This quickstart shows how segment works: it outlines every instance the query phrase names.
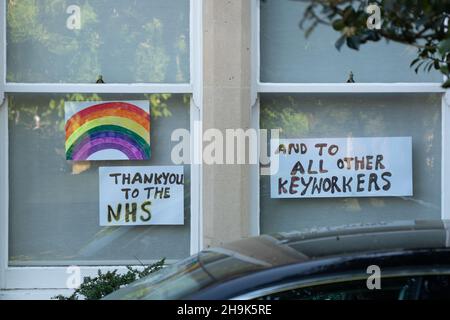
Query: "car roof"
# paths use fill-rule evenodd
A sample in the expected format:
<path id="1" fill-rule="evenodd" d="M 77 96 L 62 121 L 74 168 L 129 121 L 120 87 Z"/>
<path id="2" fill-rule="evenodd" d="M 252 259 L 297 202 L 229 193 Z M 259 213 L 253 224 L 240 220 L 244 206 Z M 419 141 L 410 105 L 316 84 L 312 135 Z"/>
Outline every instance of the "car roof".
<path id="1" fill-rule="evenodd" d="M 330 227 L 316 228 L 303 231 L 284 232 L 249 238 L 225 244 L 221 246 L 206 250 L 225 254 L 240 260 L 250 261 L 264 268 L 302 262 L 314 259 L 363 253 L 420 249 L 430 249 L 447 248 L 450 244 L 450 221 L 438 220 L 417 220 L 413 221 L 406 221 L 371 223 L 346 225 L 337 227 Z"/>
<path id="2" fill-rule="evenodd" d="M 294 274 L 326 272 L 328 266 L 334 270 L 341 265 L 348 265 L 349 261 L 366 264 L 368 259 L 390 256 L 384 263 L 405 263 L 404 257 L 409 257 L 423 255 L 427 261 L 431 261 L 429 254 L 447 254 L 450 242 L 449 221 L 434 220 L 430 221 L 417 220 L 367 224 L 357 224 L 334 227 L 315 228 L 303 231 L 285 232 L 249 238 L 206 249 L 166 269 L 142 279 L 137 282 L 110 295 L 107 299 L 149 299 L 212 298 L 215 292 L 217 297 L 231 297 L 252 287 L 279 280 Z"/>

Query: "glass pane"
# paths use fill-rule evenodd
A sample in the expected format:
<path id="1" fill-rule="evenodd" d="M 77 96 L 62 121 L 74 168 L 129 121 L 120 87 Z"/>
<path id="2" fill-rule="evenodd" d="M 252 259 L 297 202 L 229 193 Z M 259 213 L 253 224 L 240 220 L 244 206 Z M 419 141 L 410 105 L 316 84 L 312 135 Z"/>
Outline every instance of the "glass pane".
<path id="1" fill-rule="evenodd" d="M 189 83 L 189 0 L 134 0 L 130 1 L 114 0 L 96 0 L 92 1 L 76 0 L 22 0 L 18 1 L 8 0 L 7 15 L 7 82 L 82 83 L 95 83 L 101 74 L 105 83 Z"/>
<path id="2" fill-rule="evenodd" d="M 409 278 L 399 278 L 389 279 L 382 278 L 382 288 L 379 290 L 370 290 L 367 286 L 367 280 L 360 280 L 348 282 L 341 282 L 330 284 L 300 288 L 272 294 L 260 298 L 257 300 L 341 300 L 399 300 L 399 297 L 403 288 L 407 287 Z"/>
<path id="3" fill-rule="evenodd" d="M 260 298 L 257 300 L 392 300 L 429 300 L 448 299 L 450 296 L 449 276 L 445 275 L 438 275 L 436 276 L 416 276 L 393 278 L 382 278 L 382 285 L 381 289 L 375 290 L 368 289 L 366 279 L 346 282 L 341 282 L 300 288 L 272 294 Z M 344 279 L 347 276 L 343 275 Z"/>
<path id="4" fill-rule="evenodd" d="M 261 129 L 281 129 L 280 138 L 298 138 L 395 137 L 412 137 L 413 197 L 314 198 L 276 199 L 270 197 L 270 176 L 261 176 L 260 192 L 261 196 L 261 233 L 299 230 L 319 226 L 338 226 L 347 224 L 420 219 L 439 219 L 441 215 L 441 94 L 355 94 L 351 95 L 333 94 L 314 95 L 310 94 L 294 94 L 290 95 L 264 94 L 261 98 Z"/>
<path id="5" fill-rule="evenodd" d="M 149 95 L 131 94 L 122 95 L 40 94 L 18 94 L 9 96 L 9 150 L 10 175 L 9 258 L 10 265 L 59 265 L 76 264 L 81 265 L 136 264 L 161 258 L 178 259 L 188 256 L 190 252 L 190 166 L 184 166 L 185 179 L 184 190 L 184 225 L 176 226 L 149 226 L 99 227 L 99 167 L 173 165 L 171 158 L 171 150 L 175 143 L 170 142 L 172 131 L 179 128 L 189 129 L 190 118 L 189 111 L 189 97 L 184 95 L 156 94 Z M 94 100 L 150 100 L 151 116 L 151 159 L 147 161 L 107 161 L 75 162 L 67 161 L 65 152 L 64 101 L 91 101 Z"/>
<path id="6" fill-rule="evenodd" d="M 304 30 L 300 29 L 299 24 L 307 4 L 301 1 L 283 0 L 267 0 L 261 2 L 261 82 L 340 83 L 346 82 L 351 70 L 356 82 L 442 82 L 442 75 L 434 70 L 429 73 L 420 72 L 416 74 L 409 66 L 410 62 L 416 57 L 416 48 L 391 42 L 387 43 L 383 40 L 377 43 L 370 43 L 363 45 L 358 52 L 348 48 L 344 45 L 340 52 L 333 46 L 341 34 L 330 27 L 320 25 L 306 40 Z"/>

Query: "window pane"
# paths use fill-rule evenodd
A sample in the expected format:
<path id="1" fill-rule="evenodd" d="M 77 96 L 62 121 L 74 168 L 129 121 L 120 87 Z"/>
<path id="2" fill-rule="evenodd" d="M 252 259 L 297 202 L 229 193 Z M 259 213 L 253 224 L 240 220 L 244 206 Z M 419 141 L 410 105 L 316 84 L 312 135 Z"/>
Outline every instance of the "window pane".
<path id="1" fill-rule="evenodd" d="M 358 52 L 343 45 L 340 52 L 335 47 L 336 40 L 340 37 L 340 33 L 330 27 L 319 25 L 307 40 L 304 35 L 304 30 L 299 29 L 299 24 L 307 4 L 301 1 L 283 0 L 267 0 L 261 2 L 261 82 L 287 82 L 322 83 L 331 82 L 342 83 L 347 81 L 350 71 L 352 71 L 356 82 L 442 82 L 442 75 L 434 70 L 429 73 L 420 72 L 416 75 L 413 69 L 409 68 L 409 64 L 416 56 L 416 48 L 391 42 L 388 44 L 383 40 L 377 43 L 368 43 L 362 46 Z"/>
<path id="2" fill-rule="evenodd" d="M 392 300 L 399 300 L 399 297 L 402 290 L 407 284 L 408 278 L 383 279 L 382 280 L 383 284 L 381 290 L 370 290 L 367 286 L 367 280 L 357 280 L 349 282 L 342 282 L 330 284 L 307 287 L 290 290 L 282 292 L 278 292 L 258 299 L 259 300 Z"/>
<path id="3" fill-rule="evenodd" d="M 135 0 L 131 1 L 113 0 L 97 0 L 93 1 L 73 0 L 23 0 L 17 1 L 9 0 L 7 10 L 7 82 L 82 83 L 95 83 L 100 74 L 106 83 L 189 83 L 189 0 Z"/>
<path id="4" fill-rule="evenodd" d="M 382 278 L 382 285 L 380 289 L 376 290 L 371 290 L 367 288 L 367 279 L 346 282 L 342 282 L 306 287 L 275 293 L 260 298 L 257 300 L 392 300 L 428 300 L 449 299 L 450 288 L 449 284 L 450 280 L 448 275 L 438 275 L 436 276 L 418 276 L 391 278 Z"/>
<path id="5" fill-rule="evenodd" d="M 99 227 L 99 167 L 173 165 L 171 158 L 172 143 L 171 138 L 172 131 L 179 128 L 189 129 L 190 118 L 189 111 L 189 97 L 182 95 L 132 95 L 30 94 L 9 95 L 9 152 L 10 174 L 9 259 L 10 265 L 59 265 L 76 264 L 80 265 L 139 264 L 138 259 L 143 262 L 161 258 L 178 259 L 188 256 L 190 252 L 190 166 L 184 166 L 185 179 L 184 190 L 184 226 L 151 226 Z M 121 100 L 150 100 L 151 116 L 151 147 L 152 153 L 150 161 L 107 161 L 75 162 L 67 161 L 65 152 L 64 101 Z"/>
<path id="6" fill-rule="evenodd" d="M 281 95 L 277 94 L 262 94 L 261 99 L 261 129 L 281 129 L 280 138 L 331 138 L 362 137 L 412 137 L 413 197 L 321 198 L 272 199 L 270 193 L 270 176 L 261 176 L 261 233 L 298 230 L 318 226 L 336 226 L 353 223 L 366 223 L 388 221 L 422 219 L 440 219 L 441 212 L 441 95 L 435 94 L 324 94 L 318 95 L 304 94 Z"/>

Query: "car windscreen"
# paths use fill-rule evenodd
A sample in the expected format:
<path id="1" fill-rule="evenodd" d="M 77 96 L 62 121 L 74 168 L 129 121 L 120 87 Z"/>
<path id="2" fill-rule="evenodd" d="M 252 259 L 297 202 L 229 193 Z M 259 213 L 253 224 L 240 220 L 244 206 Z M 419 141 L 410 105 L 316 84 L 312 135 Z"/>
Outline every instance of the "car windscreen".
<path id="1" fill-rule="evenodd" d="M 263 266 L 229 255 L 212 251 L 203 251 L 197 255 L 193 256 L 167 267 L 107 296 L 105 299 L 110 300 L 154 300 L 171 299 L 169 300 L 183 299 L 196 292 L 211 285 L 245 273 L 261 269 Z"/>

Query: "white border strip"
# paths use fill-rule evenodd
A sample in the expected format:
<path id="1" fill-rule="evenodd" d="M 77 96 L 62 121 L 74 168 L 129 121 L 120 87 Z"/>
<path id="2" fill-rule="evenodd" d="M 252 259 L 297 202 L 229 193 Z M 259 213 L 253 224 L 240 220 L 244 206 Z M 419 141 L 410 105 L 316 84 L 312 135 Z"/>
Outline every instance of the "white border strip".
<path id="1" fill-rule="evenodd" d="M 191 64 L 191 73 L 190 77 L 192 86 L 191 89 L 196 106 L 201 110 L 203 103 L 203 32 L 203 0 L 191 0 L 190 14 L 191 20 L 190 24 L 191 50 L 190 58 Z"/>
<path id="2" fill-rule="evenodd" d="M 23 290 L 27 290 L 28 293 L 36 289 L 67 289 L 67 281 L 70 275 L 67 271 L 67 267 L 9 267 L 6 271 L 6 288 L 9 290 L 15 290 L 19 289 Z M 95 277 L 100 269 L 103 272 L 118 270 L 119 273 L 126 273 L 128 270 L 126 266 L 80 266 L 80 270 L 81 280 L 88 276 Z M 142 267 L 140 266 L 130 266 L 137 269 Z"/>
<path id="3" fill-rule="evenodd" d="M 441 151 L 442 156 L 441 169 L 441 217 L 443 220 L 450 219 L 450 198 L 449 194 L 450 188 L 450 179 L 446 178 L 450 176 L 450 138 L 449 134 L 450 130 L 450 91 L 447 91 L 442 98 L 442 109 L 441 114 L 442 122 Z"/>
<path id="4" fill-rule="evenodd" d="M 259 27 L 260 13 L 260 4 L 259 0 L 251 0 L 251 24 L 250 28 L 251 36 L 251 91 L 251 106 L 254 106 L 258 97 L 258 84 L 260 77 L 260 31 Z"/>
<path id="5" fill-rule="evenodd" d="M 250 198 L 250 232 L 251 236 L 260 236 L 260 165 L 258 160 L 258 164 L 250 166 Z M 259 132 L 260 128 L 260 102 L 258 98 L 251 110 L 251 127 Z M 257 153 L 259 159 L 260 159 L 261 143 L 260 134 L 258 134 Z"/>
<path id="6" fill-rule="evenodd" d="M 8 171 L 9 167 L 8 162 L 8 112 L 7 103 L 4 99 L 4 84 L 6 77 L 6 14 L 0 13 L 0 82 L 0 290 L 6 287 L 6 270 L 8 263 L 8 235 L 9 187 L 9 182 Z M 6 12 L 6 0 L 0 0 L 0 7 L 3 12 Z"/>
<path id="7" fill-rule="evenodd" d="M 3 14 L 0 13 L 0 108 L 4 98 L 4 84 L 6 80 L 6 4 L 6 0 L 0 0 L 0 7 L 5 13 Z"/>
<path id="8" fill-rule="evenodd" d="M 93 93 L 172 93 L 192 93 L 192 84 L 57 84 L 38 83 L 34 84 L 16 83 L 5 83 L 5 92 L 12 93 Z"/>
<path id="9" fill-rule="evenodd" d="M 258 83 L 257 88 L 259 93 L 409 93 L 441 93 L 445 92 L 445 89 L 441 87 L 441 83 L 350 83 L 352 84 L 344 83 Z"/>
<path id="10" fill-rule="evenodd" d="M 259 27 L 260 13 L 260 4 L 259 0 L 251 0 L 251 52 L 251 64 L 252 68 L 251 87 L 251 127 L 259 132 L 260 126 L 260 102 L 258 98 L 258 85 L 260 60 L 259 56 L 260 48 L 260 31 Z M 256 236 L 260 235 L 260 166 L 258 161 L 258 164 L 250 166 L 250 229 L 250 233 L 252 236 Z M 260 136 L 258 135 L 257 151 L 258 159 L 260 159 Z"/>
<path id="11" fill-rule="evenodd" d="M 190 26 L 191 44 L 191 79 L 193 92 L 191 100 L 190 119 L 190 136 L 191 182 L 191 240 L 190 253 L 194 254 L 202 250 L 203 246 L 202 191 L 202 165 L 196 162 L 197 155 L 201 150 L 202 145 L 201 140 L 202 134 L 201 121 L 203 118 L 203 54 L 203 0 L 191 0 L 190 14 L 191 20 Z"/>
<path id="12" fill-rule="evenodd" d="M 9 203 L 9 179 L 8 148 L 8 111 L 7 102 L 6 98 L 2 106 L 0 103 L 0 289 L 5 288 L 7 279 L 6 272 L 8 265 L 8 239 L 9 225 L 8 221 Z"/>

